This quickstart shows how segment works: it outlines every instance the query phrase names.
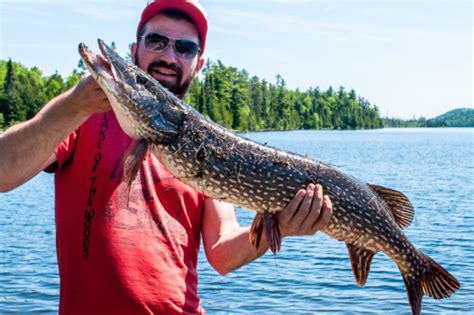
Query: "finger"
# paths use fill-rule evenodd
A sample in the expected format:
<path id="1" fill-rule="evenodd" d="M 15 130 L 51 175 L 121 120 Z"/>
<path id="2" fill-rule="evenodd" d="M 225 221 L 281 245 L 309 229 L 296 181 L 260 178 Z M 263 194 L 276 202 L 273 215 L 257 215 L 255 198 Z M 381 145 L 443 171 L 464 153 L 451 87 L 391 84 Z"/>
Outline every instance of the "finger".
<path id="1" fill-rule="evenodd" d="M 315 191 L 314 195 L 312 199 L 311 208 L 305 220 L 304 225 L 305 230 L 307 230 L 309 234 L 313 233 L 312 231 L 314 225 L 319 218 L 321 213 L 321 210 L 323 202 L 323 190 L 320 184 L 315 186 Z"/>
<path id="2" fill-rule="evenodd" d="M 90 75 L 84 76 L 80 79 L 79 85 L 80 84 L 84 85 L 82 86 L 87 86 L 95 84 L 96 82 L 92 76 L 92 75 L 88 74 Z"/>
<path id="3" fill-rule="evenodd" d="M 302 189 L 300 189 L 295 195 L 293 198 L 287 205 L 283 211 L 279 213 L 278 218 L 282 223 L 285 222 L 289 222 L 298 208 L 306 193 L 306 191 Z"/>
<path id="4" fill-rule="evenodd" d="M 317 211 L 317 217 L 319 217 L 319 214 L 323 204 L 323 190 L 322 186 L 318 184 L 315 188 L 315 193 L 312 202 L 311 208 L 311 212 L 315 211 L 316 213 Z"/>
<path id="5" fill-rule="evenodd" d="M 314 184 L 309 184 L 307 187 L 305 196 L 304 197 L 295 213 L 291 220 L 291 224 L 297 225 L 301 225 L 303 223 L 307 216 L 310 211 L 313 198 L 314 194 Z"/>
<path id="6" fill-rule="evenodd" d="M 313 228 L 315 232 L 327 226 L 332 216 L 333 212 L 333 206 L 329 196 L 325 195 L 324 194 L 322 207 L 321 209 L 321 213 L 319 217 L 316 221 L 313 226 Z"/>

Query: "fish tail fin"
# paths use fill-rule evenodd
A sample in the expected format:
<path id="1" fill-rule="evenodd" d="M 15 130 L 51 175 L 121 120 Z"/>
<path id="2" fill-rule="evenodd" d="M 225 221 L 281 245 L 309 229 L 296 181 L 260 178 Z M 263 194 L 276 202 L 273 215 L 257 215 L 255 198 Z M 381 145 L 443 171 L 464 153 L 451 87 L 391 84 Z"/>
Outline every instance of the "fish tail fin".
<path id="1" fill-rule="evenodd" d="M 281 247 L 281 234 L 276 216 L 276 215 L 268 211 L 263 212 L 265 213 L 257 213 L 251 227 L 249 237 L 250 241 L 254 247 L 258 249 L 260 245 L 262 235 L 264 232 L 268 244 L 271 251 L 275 254 L 280 251 Z"/>
<path id="2" fill-rule="evenodd" d="M 448 298 L 453 293 L 460 288 L 460 284 L 457 279 L 432 259 L 422 253 L 423 260 L 425 263 L 420 267 L 423 271 L 420 276 L 417 277 L 409 276 L 402 274 L 406 287 L 408 297 L 412 311 L 412 314 L 420 314 L 423 294 L 436 299 Z"/>

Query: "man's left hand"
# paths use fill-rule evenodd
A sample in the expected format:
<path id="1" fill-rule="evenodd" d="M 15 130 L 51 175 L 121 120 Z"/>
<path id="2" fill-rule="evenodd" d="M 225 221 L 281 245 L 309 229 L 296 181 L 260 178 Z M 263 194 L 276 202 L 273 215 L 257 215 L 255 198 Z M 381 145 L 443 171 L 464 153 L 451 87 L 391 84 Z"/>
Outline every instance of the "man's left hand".
<path id="1" fill-rule="evenodd" d="M 306 190 L 302 189 L 297 192 L 293 198 L 282 212 L 278 213 L 277 217 L 278 217 L 279 226 L 282 237 L 291 236 L 313 235 L 319 230 L 327 226 L 332 216 L 332 204 L 330 198 L 326 195 L 324 195 L 321 185 L 308 184 Z"/>

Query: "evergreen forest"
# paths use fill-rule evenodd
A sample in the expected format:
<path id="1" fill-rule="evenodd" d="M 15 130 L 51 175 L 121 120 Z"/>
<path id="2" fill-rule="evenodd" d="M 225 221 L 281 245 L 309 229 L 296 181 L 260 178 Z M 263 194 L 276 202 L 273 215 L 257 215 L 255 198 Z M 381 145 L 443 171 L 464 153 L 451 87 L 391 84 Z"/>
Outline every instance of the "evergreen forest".
<path id="1" fill-rule="evenodd" d="M 276 76 L 275 82 L 268 82 L 255 76 L 250 76 L 247 71 L 224 65 L 222 62 L 208 60 L 200 77 L 193 81 L 185 101 L 207 117 L 229 129 L 243 131 L 313 129 L 367 129 L 383 127 L 378 108 L 360 96 L 353 90 L 347 91 L 342 86 L 336 90 L 331 87 L 324 91 L 317 88 L 311 88 L 306 91 L 294 90 L 288 88 L 284 79 L 280 75 Z M 80 64 L 66 79 L 57 73 L 46 76 L 36 67 L 29 68 L 11 60 L 0 60 L 0 130 L 30 118 L 48 101 L 76 84 L 84 72 L 84 67 Z"/>

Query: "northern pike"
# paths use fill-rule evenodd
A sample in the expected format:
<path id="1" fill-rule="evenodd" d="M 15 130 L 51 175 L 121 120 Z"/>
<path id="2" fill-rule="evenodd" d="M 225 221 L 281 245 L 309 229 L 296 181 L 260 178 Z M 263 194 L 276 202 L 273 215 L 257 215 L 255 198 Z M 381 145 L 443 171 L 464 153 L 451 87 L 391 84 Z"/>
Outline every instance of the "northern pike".
<path id="1" fill-rule="evenodd" d="M 373 256 L 378 252 L 383 252 L 391 258 L 398 267 L 404 280 L 412 313 L 420 314 L 423 295 L 438 299 L 448 297 L 460 287 L 460 283 L 442 267 L 429 257 L 415 248 L 402 230 L 412 224 L 414 209 L 407 197 L 401 192 L 380 186 L 366 184 L 322 161 L 284 151 L 246 139 L 209 120 L 160 85 L 152 76 L 120 57 L 115 51 L 99 40 L 99 45 L 102 55 L 96 55 L 83 44 L 79 44 L 79 52 L 89 71 L 106 94 L 122 128 L 137 144 L 125 163 L 124 180 L 132 181 L 146 152 L 152 152 L 168 169 L 176 177 L 186 184 L 209 197 L 243 207 L 258 212 L 251 227 L 250 240 L 258 248 L 263 232 L 271 249 L 275 253 L 280 249 L 281 239 L 276 214 L 282 211 L 298 190 L 304 188 L 311 183 L 320 184 L 333 202 L 333 214 L 328 226 L 322 231 L 334 239 L 346 242 L 355 279 L 359 286 L 365 286 Z"/>

